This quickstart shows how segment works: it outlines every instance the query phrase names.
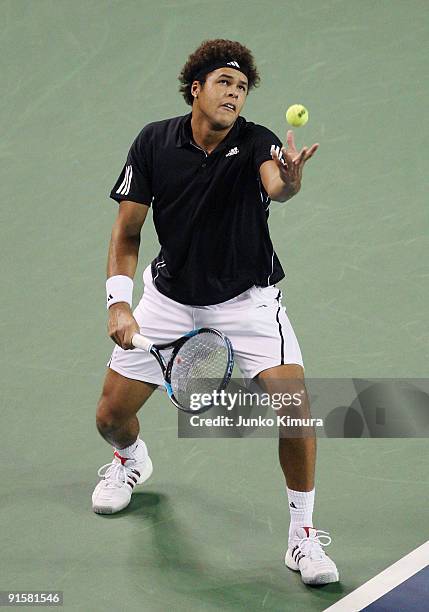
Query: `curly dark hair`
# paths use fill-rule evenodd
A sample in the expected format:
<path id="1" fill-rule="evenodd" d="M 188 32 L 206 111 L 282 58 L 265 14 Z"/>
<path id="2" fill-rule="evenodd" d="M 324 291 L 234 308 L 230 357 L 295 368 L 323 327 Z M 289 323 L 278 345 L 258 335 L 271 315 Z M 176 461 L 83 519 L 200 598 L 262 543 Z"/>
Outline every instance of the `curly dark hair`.
<path id="1" fill-rule="evenodd" d="M 188 105 L 192 106 L 194 98 L 191 93 L 191 86 L 198 72 L 208 65 L 220 61 L 232 59 L 238 61 L 243 68 L 248 77 L 248 91 L 259 85 L 260 77 L 252 54 L 250 50 L 238 42 L 222 39 L 204 40 L 199 47 L 190 55 L 178 78 L 181 84 L 179 89 Z M 201 84 L 205 82 L 205 78 L 200 80 Z"/>

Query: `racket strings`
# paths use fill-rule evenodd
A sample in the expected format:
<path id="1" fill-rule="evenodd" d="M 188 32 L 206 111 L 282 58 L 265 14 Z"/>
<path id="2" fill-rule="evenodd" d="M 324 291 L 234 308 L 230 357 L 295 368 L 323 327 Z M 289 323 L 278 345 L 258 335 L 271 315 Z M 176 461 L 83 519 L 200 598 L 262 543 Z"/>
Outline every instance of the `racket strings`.
<path id="1" fill-rule="evenodd" d="M 228 363 L 229 355 L 228 349 L 223 338 L 212 333 L 204 332 L 190 338 L 180 349 L 175 357 L 171 371 L 171 383 L 174 395 L 179 403 L 183 406 L 190 406 L 191 395 L 212 393 L 222 387 Z"/>

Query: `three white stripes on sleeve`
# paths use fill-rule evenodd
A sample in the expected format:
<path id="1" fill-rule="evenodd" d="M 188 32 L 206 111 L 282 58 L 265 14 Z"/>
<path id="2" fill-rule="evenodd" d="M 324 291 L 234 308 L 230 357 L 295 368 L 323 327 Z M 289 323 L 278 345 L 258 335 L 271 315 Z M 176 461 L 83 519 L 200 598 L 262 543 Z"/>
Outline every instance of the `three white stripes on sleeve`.
<path id="1" fill-rule="evenodd" d="M 126 170 L 124 179 L 123 181 L 117 190 L 116 193 L 123 195 L 128 195 L 130 188 L 133 173 L 131 164 L 130 166 L 126 166 Z"/>
<path id="2" fill-rule="evenodd" d="M 283 154 L 280 146 L 277 146 L 273 144 L 270 149 L 270 151 L 271 155 L 274 151 L 275 152 L 282 163 L 285 164 L 285 162 Z"/>

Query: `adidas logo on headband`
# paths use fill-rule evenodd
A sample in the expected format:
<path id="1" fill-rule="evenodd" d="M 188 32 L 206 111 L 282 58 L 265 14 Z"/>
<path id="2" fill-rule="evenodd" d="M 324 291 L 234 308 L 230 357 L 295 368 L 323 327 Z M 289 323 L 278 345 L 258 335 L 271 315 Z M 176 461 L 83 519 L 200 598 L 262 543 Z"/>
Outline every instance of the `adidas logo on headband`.
<path id="1" fill-rule="evenodd" d="M 210 62 L 203 67 L 193 76 L 193 80 L 199 80 L 209 73 L 219 68 L 226 67 L 230 67 L 234 69 L 238 69 L 248 76 L 246 70 L 240 66 L 240 64 L 235 60 L 228 61 L 222 60 L 212 62 L 211 64 Z"/>

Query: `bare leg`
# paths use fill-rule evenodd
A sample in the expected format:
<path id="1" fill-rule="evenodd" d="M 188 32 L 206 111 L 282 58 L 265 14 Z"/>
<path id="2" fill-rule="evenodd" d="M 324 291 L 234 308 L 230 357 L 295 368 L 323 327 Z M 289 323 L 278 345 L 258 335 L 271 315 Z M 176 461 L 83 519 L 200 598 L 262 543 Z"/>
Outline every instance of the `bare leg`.
<path id="1" fill-rule="evenodd" d="M 279 437 L 279 456 L 280 464 L 284 474 L 288 488 L 297 491 L 311 491 L 314 487 L 316 452 L 316 437 L 308 434 L 299 438 L 285 437 Z M 290 364 L 268 369 L 260 373 L 256 380 L 267 393 L 288 393 L 292 394 L 298 392 L 302 394 L 303 401 L 300 410 L 301 418 L 310 418 L 310 412 L 308 398 L 305 390 L 303 369 L 300 365 Z"/>
<path id="2" fill-rule="evenodd" d="M 101 396 L 97 406 L 96 423 L 99 432 L 108 443 L 119 449 L 125 448 L 133 444 L 136 440 L 140 431 L 139 422 L 136 415 L 138 411 L 158 386 L 151 384 L 126 378 L 109 368 L 107 371 Z"/>

